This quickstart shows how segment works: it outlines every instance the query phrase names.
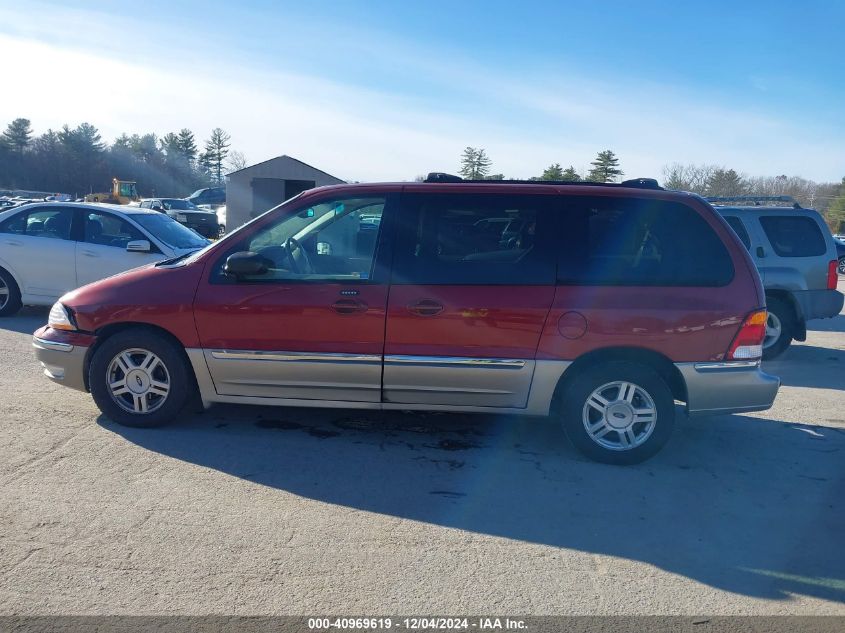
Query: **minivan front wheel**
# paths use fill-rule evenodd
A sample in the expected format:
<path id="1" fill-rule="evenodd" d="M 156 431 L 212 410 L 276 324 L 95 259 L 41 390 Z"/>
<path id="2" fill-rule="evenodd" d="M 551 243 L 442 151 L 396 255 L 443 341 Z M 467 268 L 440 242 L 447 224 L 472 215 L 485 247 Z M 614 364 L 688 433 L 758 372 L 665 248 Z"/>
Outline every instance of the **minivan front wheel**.
<path id="1" fill-rule="evenodd" d="M 98 347 L 91 361 L 89 371 L 89 386 L 96 404 L 105 415 L 119 424 L 136 427 L 152 427 L 162 425 L 174 419 L 184 406 L 192 392 L 193 386 L 184 356 L 174 343 L 156 332 L 140 328 L 119 333 L 109 338 Z"/>
<path id="2" fill-rule="evenodd" d="M 670 388 L 659 374 L 647 366 L 625 361 L 613 361 L 590 367 L 583 371 L 569 384 L 564 393 L 562 411 L 564 429 L 575 447 L 589 458 L 600 462 L 614 464 L 633 464 L 642 462 L 656 454 L 668 440 L 674 427 L 675 411 L 674 400 Z"/>

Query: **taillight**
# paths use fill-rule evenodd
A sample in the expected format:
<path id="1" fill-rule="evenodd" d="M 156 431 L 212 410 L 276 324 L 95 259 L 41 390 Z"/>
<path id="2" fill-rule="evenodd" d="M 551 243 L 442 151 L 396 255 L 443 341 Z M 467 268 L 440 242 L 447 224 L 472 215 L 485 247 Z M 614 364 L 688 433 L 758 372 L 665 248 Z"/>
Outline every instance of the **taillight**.
<path id="1" fill-rule="evenodd" d="M 828 265 L 827 288 L 834 291 L 837 287 L 838 276 L 837 273 L 838 260 L 831 260 Z"/>
<path id="2" fill-rule="evenodd" d="M 767 310 L 759 310 L 748 315 L 734 339 L 728 351 L 727 360 L 756 360 L 762 358 L 762 346 L 765 335 L 767 316 Z"/>

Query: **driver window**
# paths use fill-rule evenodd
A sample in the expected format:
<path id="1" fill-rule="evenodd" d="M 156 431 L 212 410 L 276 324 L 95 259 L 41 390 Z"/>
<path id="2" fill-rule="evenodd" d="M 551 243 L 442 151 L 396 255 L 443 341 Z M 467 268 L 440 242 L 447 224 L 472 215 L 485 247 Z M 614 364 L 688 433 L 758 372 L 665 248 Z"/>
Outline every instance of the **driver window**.
<path id="1" fill-rule="evenodd" d="M 125 249 L 129 241 L 143 240 L 147 239 L 138 229 L 119 217 L 106 213 L 93 212 L 86 215 L 84 230 L 84 242 L 88 243 Z"/>
<path id="2" fill-rule="evenodd" d="M 250 238 L 241 250 L 254 252 L 266 257 L 268 270 L 265 274 L 245 278 L 253 280 L 363 280 L 371 278 L 385 201 L 384 197 L 335 200 L 314 205 L 283 217 Z"/>

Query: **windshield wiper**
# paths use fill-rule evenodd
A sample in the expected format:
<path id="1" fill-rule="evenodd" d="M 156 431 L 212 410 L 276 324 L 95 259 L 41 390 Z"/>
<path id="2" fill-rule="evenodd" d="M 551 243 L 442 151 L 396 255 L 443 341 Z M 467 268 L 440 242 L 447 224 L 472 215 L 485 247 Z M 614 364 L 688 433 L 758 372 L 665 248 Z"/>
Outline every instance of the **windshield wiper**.
<path id="1" fill-rule="evenodd" d="M 199 248 L 195 250 L 164 260 L 155 263 L 156 267 L 164 265 L 168 265 L 176 263 L 182 260 L 195 253 Z"/>

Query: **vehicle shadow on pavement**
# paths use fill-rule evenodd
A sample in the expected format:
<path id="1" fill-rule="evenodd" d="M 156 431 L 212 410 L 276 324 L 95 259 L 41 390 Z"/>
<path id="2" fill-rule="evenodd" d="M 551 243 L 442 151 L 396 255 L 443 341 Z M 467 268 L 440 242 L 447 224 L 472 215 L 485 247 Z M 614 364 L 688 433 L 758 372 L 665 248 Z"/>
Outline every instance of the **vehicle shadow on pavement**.
<path id="1" fill-rule="evenodd" d="M 0 318 L 0 330 L 30 334 L 47 323 L 49 311 L 49 307 L 35 306 L 26 306 L 13 316 Z"/>
<path id="2" fill-rule="evenodd" d="M 790 386 L 840 390 L 845 390 L 845 350 L 841 349 L 820 347 L 806 344 L 792 345 L 780 358 L 763 362 L 763 370 L 773 375 L 779 376 L 783 385 Z"/>
<path id="3" fill-rule="evenodd" d="M 589 462 L 577 454 L 550 420 L 512 417 L 256 408 L 217 406 L 202 415 L 188 415 L 176 425 L 150 431 L 120 427 L 100 416 L 100 424 L 140 447 L 275 489 L 327 503 L 482 534 L 640 561 L 721 589 L 754 597 L 786 600 L 796 593 L 845 603 L 845 548 L 842 541 L 845 512 L 845 427 L 808 426 L 747 416 L 688 419 L 681 415 L 674 437 L 658 457 L 636 467 L 615 467 Z"/>
<path id="4" fill-rule="evenodd" d="M 818 319 L 807 321 L 807 329 L 811 331 L 841 332 L 845 332 L 845 313 L 844 313 L 829 319 Z"/>

